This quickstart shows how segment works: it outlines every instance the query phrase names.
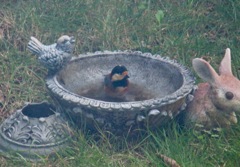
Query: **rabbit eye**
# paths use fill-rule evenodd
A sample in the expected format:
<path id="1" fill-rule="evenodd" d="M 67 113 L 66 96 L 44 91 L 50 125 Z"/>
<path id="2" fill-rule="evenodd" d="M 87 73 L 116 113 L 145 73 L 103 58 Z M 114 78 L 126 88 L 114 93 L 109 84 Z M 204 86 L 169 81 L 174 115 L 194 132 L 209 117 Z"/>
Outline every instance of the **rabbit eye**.
<path id="1" fill-rule="evenodd" d="M 234 96 L 232 92 L 226 92 L 225 95 L 225 97 L 229 100 L 233 99 Z"/>

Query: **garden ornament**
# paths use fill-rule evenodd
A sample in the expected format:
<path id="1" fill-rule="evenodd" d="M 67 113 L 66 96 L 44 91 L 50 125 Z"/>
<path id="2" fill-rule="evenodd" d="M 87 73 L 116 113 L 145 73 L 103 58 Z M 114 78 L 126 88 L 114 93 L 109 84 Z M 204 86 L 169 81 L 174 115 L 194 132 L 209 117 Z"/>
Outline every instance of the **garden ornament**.
<path id="1" fill-rule="evenodd" d="M 65 148 L 72 134 L 72 132 L 63 116 L 59 113 L 57 113 L 55 107 L 45 101 L 40 103 L 30 103 L 26 104 L 23 108 L 19 109 L 15 112 L 9 117 L 1 123 L 0 128 L 0 152 L 8 152 L 19 153 L 26 158 L 34 161 L 39 160 L 41 156 L 45 156 Z"/>
<path id="2" fill-rule="evenodd" d="M 62 68 L 67 62 L 71 59 L 75 41 L 74 37 L 70 37 L 66 35 L 62 35 L 57 41 L 58 42 L 50 45 L 46 45 L 42 44 L 39 40 L 34 37 L 31 37 L 31 39 L 28 44 L 28 49 L 34 54 L 38 56 L 38 59 L 42 65 L 44 65 L 49 71 L 50 72 L 55 72 Z"/>
<path id="3" fill-rule="evenodd" d="M 231 65 L 231 55 L 230 50 L 231 49 L 227 48 L 224 57 L 221 62 L 219 69 L 219 75 L 208 62 L 201 58 L 196 58 L 192 60 L 193 67 L 195 71 L 199 77 L 206 81 L 206 83 L 199 83 L 198 87 L 194 93 L 194 98 L 187 107 L 186 112 L 185 123 L 190 125 L 192 121 L 196 125 L 201 127 L 202 126 L 206 129 L 219 128 L 223 127 L 227 127 L 232 124 L 236 124 L 237 120 L 235 112 L 240 112 L 240 81 L 232 74 Z"/>

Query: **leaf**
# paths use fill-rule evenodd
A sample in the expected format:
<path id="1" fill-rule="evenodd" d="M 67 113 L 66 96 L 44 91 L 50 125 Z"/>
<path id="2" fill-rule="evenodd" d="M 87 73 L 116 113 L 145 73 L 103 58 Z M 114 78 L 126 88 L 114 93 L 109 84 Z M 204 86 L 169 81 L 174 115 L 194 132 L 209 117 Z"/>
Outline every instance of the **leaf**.
<path id="1" fill-rule="evenodd" d="M 160 157 L 164 162 L 164 163 L 170 167 L 180 167 L 180 165 L 173 159 L 166 156 L 162 154 L 159 155 Z"/>
<path id="2" fill-rule="evenodd" d="M 156 14 L 155 15 L 156 18 L 159 24 L 160 24 L 162 20 L 164 17 L 164 12 L 162 10 L 158 10 Z"/>

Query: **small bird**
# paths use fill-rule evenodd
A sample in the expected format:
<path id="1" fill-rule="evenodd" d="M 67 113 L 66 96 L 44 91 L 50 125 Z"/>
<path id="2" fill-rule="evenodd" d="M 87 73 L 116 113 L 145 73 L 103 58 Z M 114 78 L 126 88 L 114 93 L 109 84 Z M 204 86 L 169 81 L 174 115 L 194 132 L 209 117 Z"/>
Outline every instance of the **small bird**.
<path id="1" fill-rule="evenodd" d="M 129 79 L 128 71 L 126 67 L 122 65 L 117 65 L 112 69 L 111 73 L 105 76 L 104 81 L 104 89 L 107 96 L 115 98 L 119 98 L 123 97 L 123 96 L 127 91 L 129 86 L 129 82 L 128 77 Z"/>
<path id="2" fill-rule="evenodd" d="M 46 45 L 42 44 L 39 40 L 34 37 L 31 37 L 31 39 L 28 44 L 28 49 L 34 54 L 38 56 L 38 59 L 42 65 L 46 67 L 49 71 L 50 72 L 55 72 L 62 68 L 65 64 L 69 62 L 72 56 L 72 54 L 74 47 L 75 41 L 74 37 L 70 37 L 66 35 L 62 35 L 57 41 L 58 42 L 50 45 Z"/>

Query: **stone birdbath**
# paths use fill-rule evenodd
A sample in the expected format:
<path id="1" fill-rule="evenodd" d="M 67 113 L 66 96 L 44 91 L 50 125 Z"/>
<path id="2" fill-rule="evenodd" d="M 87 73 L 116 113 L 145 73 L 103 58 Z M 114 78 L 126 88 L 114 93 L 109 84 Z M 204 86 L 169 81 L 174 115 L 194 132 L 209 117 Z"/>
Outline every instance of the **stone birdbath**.
<path id="1" fill-rule="evenodd" d="M 104 51 L 79 55 L 78 57 L 74 57 L 69 63 L 56 73 L 47 77 L 46 84 L 50 92 L 51 96 L 54 100 L 60 111 L 66 115 L 80 128 L 84 126 L 91 130 L 101 129 L 110 131 L 116 134 L 122 134 L 126 132 L 140 130 L 147 128 L 159 128 L 177 116 L 181 111 L 185 109 L 188 95 L 194 87 L 194 78 L 188 69 L 174 60 L 158 55 L 153 55 L 149 53 L 144 53 L 136 51 Z M 102 95 L 104 75 L 108 74 L 115 65 L 125 65 L 128 69 L 130 77 L 130 82 L 134 87 L 127 100 L 119 101 L 115 99 L 106 98 Z"/>

